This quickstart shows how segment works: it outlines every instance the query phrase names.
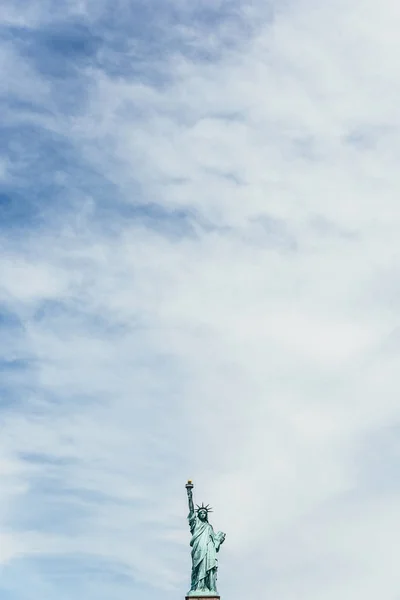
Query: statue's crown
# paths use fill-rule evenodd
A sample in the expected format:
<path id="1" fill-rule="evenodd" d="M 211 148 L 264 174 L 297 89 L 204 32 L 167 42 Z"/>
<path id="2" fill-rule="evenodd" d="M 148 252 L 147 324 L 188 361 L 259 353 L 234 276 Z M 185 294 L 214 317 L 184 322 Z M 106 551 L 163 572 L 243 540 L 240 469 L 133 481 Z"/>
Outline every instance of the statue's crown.
<path id="1" fill-rule="evenodd" d="M 199 512 L 200 510 L 204 510 L 208 513 L 207 514 L 210 512 L 213 512 L 209 504 L 205 505 L 204 506 L 203 502 L 201 506 L 197 505 L 196 511 Z"/>

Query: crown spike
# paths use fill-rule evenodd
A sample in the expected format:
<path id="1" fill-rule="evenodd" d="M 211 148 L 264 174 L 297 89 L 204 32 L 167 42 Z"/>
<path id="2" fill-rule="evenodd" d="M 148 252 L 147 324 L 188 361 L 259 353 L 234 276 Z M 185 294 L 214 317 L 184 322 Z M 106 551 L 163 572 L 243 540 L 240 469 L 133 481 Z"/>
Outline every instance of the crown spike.
<path id="1" fill-rule="evenodd" d="M 197 504 L 196 503 L 197 509 L 197 511 L 204 510 L 208 513 L 213 511 L 209 504 L 205 505 L 202 502 L 201 506 Z"/>

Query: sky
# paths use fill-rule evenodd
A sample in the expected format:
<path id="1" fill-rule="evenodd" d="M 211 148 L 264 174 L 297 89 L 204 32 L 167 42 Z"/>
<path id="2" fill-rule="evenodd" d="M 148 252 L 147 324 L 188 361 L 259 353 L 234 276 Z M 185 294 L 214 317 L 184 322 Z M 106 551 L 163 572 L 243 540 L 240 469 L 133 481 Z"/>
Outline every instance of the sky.
<path id="1" fill-rule="evenodd" d="M 1 0 L 0 15 L 0 594 L 1 600 L 172 600 L 185 597 L 190 581 L 190 554 L 185 481 L 193 478 L 195 503 L 211 503 L 213 527 L 227 533 L 219 558 L 219 590 L 223 599 L 268 598 L 283 600 L 399 600 L 400 438 L 400 78 L 400 4 L 393 0 Z"/>

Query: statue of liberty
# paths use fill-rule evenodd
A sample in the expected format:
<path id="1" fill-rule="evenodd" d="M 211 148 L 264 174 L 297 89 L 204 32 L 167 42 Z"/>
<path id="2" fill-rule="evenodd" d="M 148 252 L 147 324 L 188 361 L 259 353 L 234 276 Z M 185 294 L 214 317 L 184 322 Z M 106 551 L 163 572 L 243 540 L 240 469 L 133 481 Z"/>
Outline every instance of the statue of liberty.
<path id="1" fill-rule="evenodd" d="M 199 597 L 209 596 L 214 597 L 218 596 L 217 587 L 216 587 L 218 563 L 217 555 L 221 545 L 225 539 L 225 533 L 221 532 L 215 533 L 213 527 L 208 521 L 208 515 L 211 511 L 210 507 L 203 504 L 194 508 L 192 492 L 194 486 L 189 480 L 186 486 L 188 496 L 189 510 L 188 518 L 190 530 L 192 537 L 190 542 L 192 561 L 192 565 L 191 588 L 187 596 L 191 597 L 195 596 Z"/>

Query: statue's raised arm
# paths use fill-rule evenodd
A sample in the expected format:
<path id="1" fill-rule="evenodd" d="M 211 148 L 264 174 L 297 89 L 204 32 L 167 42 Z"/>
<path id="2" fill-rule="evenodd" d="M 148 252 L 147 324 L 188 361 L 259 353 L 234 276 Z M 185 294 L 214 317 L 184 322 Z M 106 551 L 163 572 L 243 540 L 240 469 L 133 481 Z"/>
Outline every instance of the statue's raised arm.
<path id="1" fill-rule="evenodd" d="M 194 486 L 191 480 L 188 480 L 188 481 L 185 487 L 186 487 L 188 497 L 189 513 L 189 518 L 193 516 L 195 512 L 194 508 L 193 497 L 193 493 L 192 491 Z"/>
<path id="2" fill-rule="evenodd" d="M 216 585 L 218 564 L 217 555 L 225 539 L 225 534 L 222 532 L 215 533 L 213 528 L 208 519 L 208 515 L 211 511 L 209 505 L 204 506 L 204 503 L 195 510 L 193 500 L 193 483 L 189 480 L 185 487 L 187 491 L 189 507 L 189 513 L 188 517 L 190 529 L 192 536 L 190 543 L 192 550 L 192 567 L 191 588 L 186 598 L 192 597 L 207 596 L 216 600 L 219 597 Z"/>

